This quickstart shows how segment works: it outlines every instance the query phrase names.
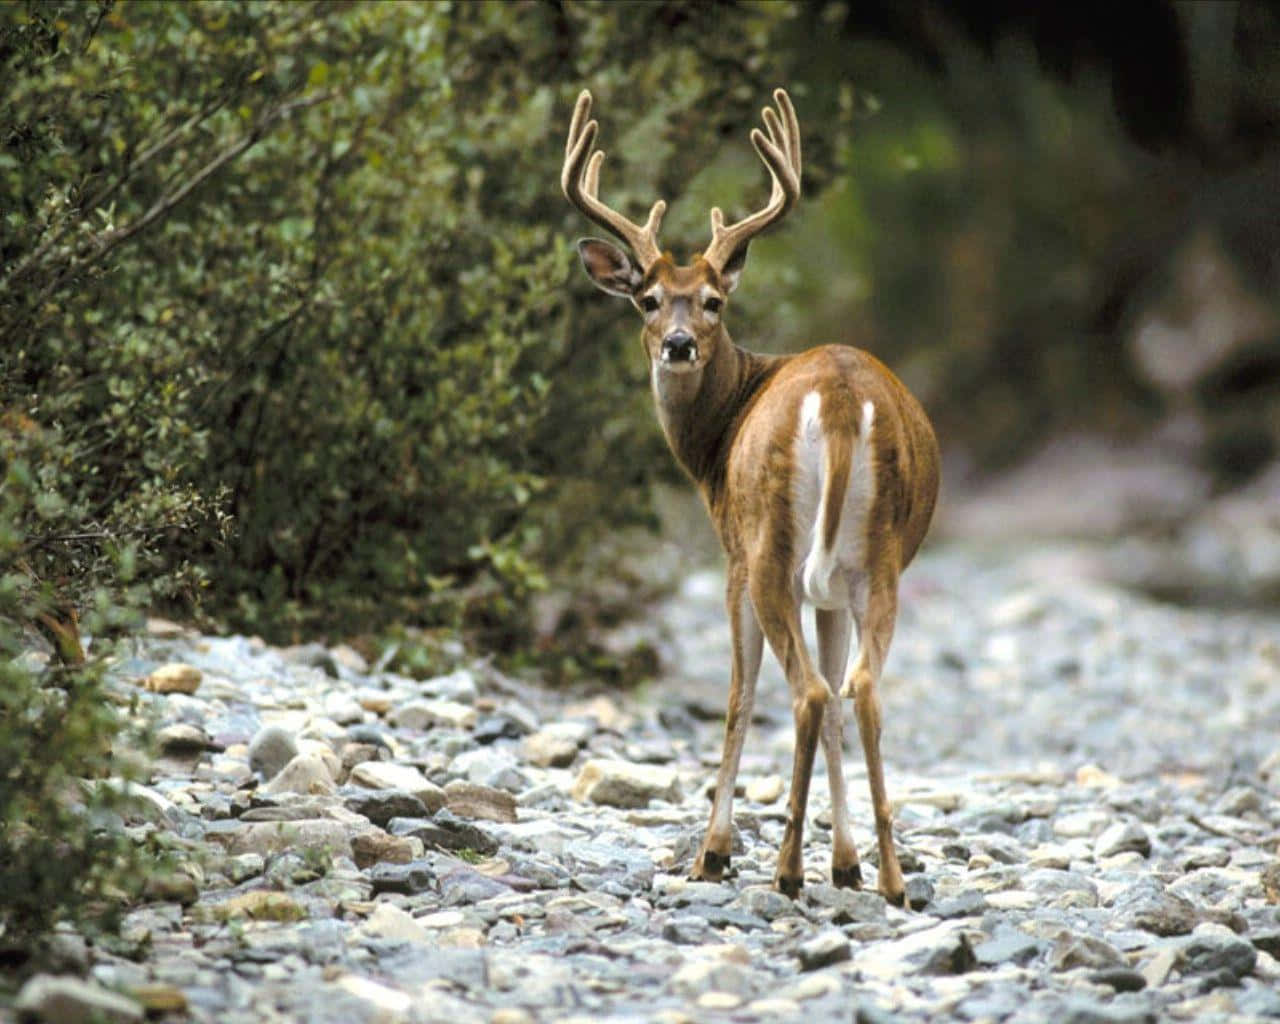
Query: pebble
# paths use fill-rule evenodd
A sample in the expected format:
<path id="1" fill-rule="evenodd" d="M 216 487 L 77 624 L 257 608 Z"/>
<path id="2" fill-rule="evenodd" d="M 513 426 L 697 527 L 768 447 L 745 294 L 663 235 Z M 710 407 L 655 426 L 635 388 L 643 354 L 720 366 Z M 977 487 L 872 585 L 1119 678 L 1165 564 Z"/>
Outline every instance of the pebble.
<path id="1" fill-rule="evenodd" d="M 197 667 L 183 663 L 169 663 L 156 668 L 143 682 L 146 689 L 162 694 L 194 694 L 200 685 L 203 674 Z"/>
<path id="2" fill-rule="evenodd" d="M 122 924 L 121 949 L 79 940 L 80 971 L 123 1012 L 237 1024 L 305 1019 L 320 1024 L 443 1018 L 465 1024 L 595 1021 L 897 1021 L 1254 1019 L 1280 1013 L 1280 872 L 1271 838 L 1280 828 L 1280 753 L 1261 723 L 1280 719 L 1279 624 L 1263 615 L 1169 607 L 1044 569 L 1046 551 L 973 552 L 938 544 L 905 575 L 902 609 L 882 691 L 885 769 L 910 911 L 887 905 L 875 890 L 879 858 L 856 728 L 847 714 L 845 771 L 865 890 L 832 886 L 830 790 L 821 758 L 814 773 L 805 838 L 805 886 L 795 901 L 772 889 L 794 744 L 787 684 L 767 655 L 741 765 L 731 862 L 722 882 L 690 881 L 721 751 L 729 653 L 719 573 L 696 571 L 647 617 L 666 674 L 638 693 L 590 682 L 563 693 L 476 661 L 426 681 L 409 680 L 345 647 L 274 648 L 257 640 L 168 629 L 141 637 L 115 682 L 150 688 L 167 664 L 196 685 L 142 695 L 140 716 L 160 720 L 164 757 L 151 766 L 146 785 L 100 780 L 134 795 L 124 817 L 131 835 L 153 837 L 178 851 L 177 871 L 151 883 Z"/>

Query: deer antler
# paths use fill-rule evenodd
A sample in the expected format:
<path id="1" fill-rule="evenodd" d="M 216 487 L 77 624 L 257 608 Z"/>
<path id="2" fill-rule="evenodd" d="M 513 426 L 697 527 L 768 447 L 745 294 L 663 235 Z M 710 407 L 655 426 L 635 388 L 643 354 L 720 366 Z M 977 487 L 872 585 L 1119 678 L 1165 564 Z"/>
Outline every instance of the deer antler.
<path id="1" fill-rule="evenodd" d="M 778 109 L 764 107 L 762 116 L 768 135 L 755 128 L 750 135 L 753 145 L 769 171 L 772 182 L 771 196 L 765 207 L 732 225 L 724 225 L 722 211 L 717 207 L 711 210 L 712 239 L 703 257 L 720 272 L 733 255 L 757 234 L 786 215 L 798 199 L 801 191 L 801 153 L 798 120 L 788 94 L 781 88 L 773 93 Z"/>
<path id="2" fill-rule="evenodd" d="M 653 204 L 646 223 L 641 227 L 599 200 L 597 193 L 600 166 L 606 156 L 602 150 L 592 150 L 599 124 L 594 120 L 588 121 L 592 100 L 590 93 L 584 89 L 576 102 L 567 139 L 561 182 L 564 195 L 586 216 L 612 233 L 630 247 L 643 269 L 647 269 L 662 256 L 656 236 L 667 204 L 660 199 Z"/>

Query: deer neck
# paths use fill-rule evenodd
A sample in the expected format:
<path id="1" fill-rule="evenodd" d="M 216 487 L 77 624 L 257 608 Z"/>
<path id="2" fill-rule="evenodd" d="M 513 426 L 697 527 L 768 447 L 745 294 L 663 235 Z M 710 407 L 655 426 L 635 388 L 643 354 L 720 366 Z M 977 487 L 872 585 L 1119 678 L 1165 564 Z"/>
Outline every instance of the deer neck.
<path id="1" fill-rule="evenodd" d="M 722 326 L 711 357 L 699 370 L 692 372 L 673 372 L 655 361 L 651 367 L 651 381 L 658 417 L 669 445 L 678 462 L 700 487 L 710 506 L 715 504 L 722 486 L 727 455 L 741 419 L 758 389 L 776 368 L 777 358 L 757 355 L 736 346 Z"/>

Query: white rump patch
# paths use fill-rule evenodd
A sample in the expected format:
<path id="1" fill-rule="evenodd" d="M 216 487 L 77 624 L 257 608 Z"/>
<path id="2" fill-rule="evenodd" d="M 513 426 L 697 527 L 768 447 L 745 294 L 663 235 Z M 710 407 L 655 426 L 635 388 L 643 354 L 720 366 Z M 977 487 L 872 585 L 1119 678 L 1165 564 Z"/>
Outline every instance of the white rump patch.
<path id="1" fill-rule="evenodd" d="M 822 434 L 820 395 L 811 391 L 803 400 L 798 431 L 796 481 L 793 504 L 798 551 L 803 552 L 799 575 L 803 599 L 816 607 L 828 609 L 849 608 L 853 604 L 856 584 L 864 572 L 867 518 L 876 492 L 871 441 L 876 409 L 871 401 L 864 401 L 857 440 L 852 445 L 848 487 L 841 500 L 841 513 L 834 543 L 830 551 L 824 546 L 826 509 L 822 498 L 827 474 L 825 439 Z"/>

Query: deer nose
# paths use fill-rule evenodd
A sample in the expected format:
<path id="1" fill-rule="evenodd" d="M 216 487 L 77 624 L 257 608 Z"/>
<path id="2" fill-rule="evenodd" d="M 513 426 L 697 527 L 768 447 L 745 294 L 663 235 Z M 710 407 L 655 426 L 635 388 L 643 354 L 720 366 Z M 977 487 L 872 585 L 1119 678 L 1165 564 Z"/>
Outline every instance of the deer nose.
<path id="1" fill-rule="evenodd" d="M 694 362 L 697 357 L 696 341 L 691 334 L 683 330 L 676 330 L 664 337 L 661 348 L 661 358 L 663 362 Z"/>

